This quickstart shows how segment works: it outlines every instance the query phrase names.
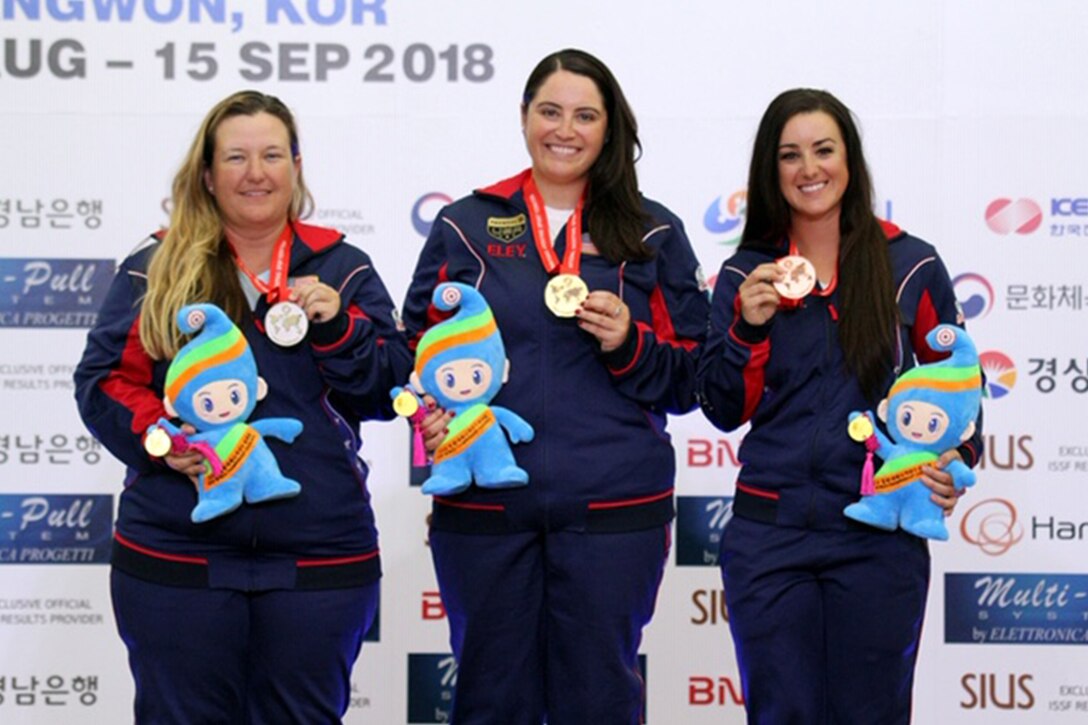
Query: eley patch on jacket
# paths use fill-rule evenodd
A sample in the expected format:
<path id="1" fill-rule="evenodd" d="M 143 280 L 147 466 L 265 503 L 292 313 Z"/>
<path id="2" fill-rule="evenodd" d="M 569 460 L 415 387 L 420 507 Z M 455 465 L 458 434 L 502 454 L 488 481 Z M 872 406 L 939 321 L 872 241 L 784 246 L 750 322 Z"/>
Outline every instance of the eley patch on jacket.
<path id="1" fill-rule="evenodd" d="M 429 302 L 433 289 L 443 281 L 457 281 L 476 286 L 492 308 L 510 360 L 510 378 L 493 401 L 525 418 L 538 433 L 532 442 L 513 446 L 518 465 L 529 473 L 528 487 L 496 490 L 472 487 L 461 495 L 437 501 L 434 526 L 458 529 L 457 512 L 475 519 L 462 522 L 466 530 L 556 529 L 631 530 L 659 525 L 671 519 L 675 470 L 674 453 L 666 427 L 666 415 L 686 413 L 695 407 L 695 367 L 704 340 L 709 303 L 697 261 L 678 218 L 657 202 L 642 201 L 653 221 L 643 240 L 655 253 L 649 262 L 613 264 L 598 254 L 583 253 L 579 272 L 591 290 L 608 290 L 618 295 L 631 310 L 632 326 L 624 347 L 602 355 L 598 340 L 578 328 L 576 319 L 556 317 L 545 307 L 544 292 L 548 277 L 534 243 L 528 210 L 521 189 L 529 170 L 446 206 L 436 218 L 419 260 L 404 306 L 404 320 L 410 340 L 416 340 L 439 318 Z M 556 253 L 563 255 L 566 229 L 554 230 Z M 593 242 L 583 233 L 583 250 Z"/>

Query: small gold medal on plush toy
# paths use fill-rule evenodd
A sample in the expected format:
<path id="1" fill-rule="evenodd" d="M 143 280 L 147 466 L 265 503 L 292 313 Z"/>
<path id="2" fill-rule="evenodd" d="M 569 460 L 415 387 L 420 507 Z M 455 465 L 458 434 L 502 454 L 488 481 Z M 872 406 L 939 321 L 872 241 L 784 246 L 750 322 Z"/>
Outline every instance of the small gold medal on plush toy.
<path id="1" fill-rule="evenodd" d="M 432 398 L 437 412 L 445 411 L 454 415 L 447 420 L 446 436 L 436 445 L 431 473 L 420 489 L 427 495 L 457 495 L 472 486 L 495 489 L 527 485 L 530 474 L 518 466 L 511 450 L 511 444 L 531 441 L 535 435 L 532 426 L 511 409 L 489 404 L 506 381 L 509 363 L 493 312 L 484 297 L 472 286 L 452 281 L 437 285 L 430 300 L 435 309 L 452 315 L 428 329 L 418 341 L 413 371 L 410 377 L 411 389 L 396 387 L 389 392 L 394 399 L 406 391 L 416 396 L 425 394 L 431 396 L 415 415 L 425 417 Z M 422 420 L 414 421 L 414 450 L 423 450 Z"/>
<path id="2" fill-rule="evenodd" d="M 788 255 L 777 260 L 777 264 L 785 270 L 786 276 L 783 280 L 772 283 L 775 288 L 782 297 L 791 300 L 801 300 L 812 291 L 816 283 L 816 273 L 813 264 L 802 255 Z"/>
<path id="3" fill-rule="evenodd" d="M 848 434 L 851 439 L 857 442 L 864 442 L 873 435 L 874 429 L 870 420 L 866 415 L 860 415 L 848 423 Z"/>
<path id="4" fill-rule="evenodd" d="M 170 453 L 172 446 L 172 442 L 168 433 L 161 428 L 156 428 L 145 436 L 144 447 L 147 453 L 154 457 L 162 457 Z"/>
<path id="5" fill-rule="evenodd" d="M 403 390 L 393 398 L 393 406 L 395 413 L 399 416 L 409 418 L 416 414 L 420 407 L 418 399 L 408 391 Z"/>
<path id="6" fill-rule="evenodd" d="M 567 273 L 554 276 L 547 283 L 545 293 L 545 302 L 549 310 L 557 316 L 566 318 L 574 317 L 577 311 L 587 297 L 589 292 L 587 285 L 579 276 Z"/>

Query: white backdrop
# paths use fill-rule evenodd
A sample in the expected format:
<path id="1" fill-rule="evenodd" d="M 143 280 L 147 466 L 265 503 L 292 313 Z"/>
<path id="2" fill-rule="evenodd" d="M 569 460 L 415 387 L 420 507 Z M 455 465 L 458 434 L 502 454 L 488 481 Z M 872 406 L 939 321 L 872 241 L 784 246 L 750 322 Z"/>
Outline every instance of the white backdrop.
<path id="1" fill-rule="evenodd" d="M 1088 714 L 1088 574 L 1084 555 L 1088 524 L 1088 442 L 1083 429 L 1088 372 L 1085 313 L 1088 260 L 1088 100 L 1083 89 L 1088 6 L 1079 0 L 878 3 L 856 2 L 505 2 L 490 0 L 0 0 L 0 411 L 0 722 L 97 723 L 129 720 L 132 686 L 110 611 L 105 552 L 123 469 L 91 441 L 74 411 L 70 378 L 115 263 L 168 218 L 163 208 L 171 177 L 205 110 L 231 91 L 250 86 L 281 96 L 299 115 L 305 171 L 320 206 L 313 222 L 340 227 L 372 255 L 395 300 L 402 300 L 425 227 L 442 202 L 528 166 L 517 125 L 522 82 L 540 56 L 564 46 L 584 47 L 604 59 L 620 79 L 640 121 L 645 152 L 639 166 L 643 190 L 681 215 L 708 276 L 713 276 L 739 234 L 748 156 L 759 114 L 779 90 L 804 85 L 830 89 L 858 113 L 876 186 L 879 213 L 937 245 L 955 279 L 991 381 L 985 416 L 989 448 L 979 482 L 954 512 L 950 542 L 933 545 L 934 572 L 915 693 L 917 723 L 1082 722 Z M 649 724 L 740 723 L 744 715 L 713 555 L 720 508 L 732 493 L 740 434 L 721 435 L 696 413 L 673 421 L 681 515 L 657 611 L 644 642 Z M 425 540 L 426 498 L 408 484 L 407 427 L 393 424 L 364 426 L 385 569 L 380 627 L 356 666 L 349 723 L 443 722 L 453 672 Z"/>

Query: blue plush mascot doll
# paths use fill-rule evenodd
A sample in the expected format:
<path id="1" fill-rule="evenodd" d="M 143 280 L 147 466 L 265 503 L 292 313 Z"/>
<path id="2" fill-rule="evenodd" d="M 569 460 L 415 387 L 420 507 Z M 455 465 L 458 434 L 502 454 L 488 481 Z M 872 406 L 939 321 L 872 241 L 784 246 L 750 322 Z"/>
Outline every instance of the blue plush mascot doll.
<path id="1" fill-rule="evenodd" d="M 473 287 L 459 283 L 443 283 L 434 290 L 432 302 L 440 311 L 458 310 L 454 315 L 428 329 L 419 341 L 411 384 L 417 394 L 430 393 L 443 408 L 457 413 L 449 425 L 449 433 L 435 453 L 430 477 L 423 483 L 424 494 L 446 495 L 459 493 L 473 484 L 490 489 L 526 485 L 529 475 L 516 464 L 508 442 L 501 429 L 505 427 L 512 443 L 532 440 L 534 431 L 526 421 L 509 409 L 488 405 L 508 378 L 509 363 L 493 313 L 482 295 Z M 390 392 L 394 398 L 405 395 L 406 391 L 398 386 Z"/>
<path id="2" fill-rule="evenodd" d="M 303 429 L 301 421 L 291 418 L 271 418 L 245 423 L 257 403 L 267 392 L 266 382 L 258 374 L 255 360 L 244 336 L 221 309 L 210 303 L 185 306 L 178 312 L 179 329 L 188 334 L 199 333 L 182 348 L 169 366 L 166 377 L 164 402 L 167 414 L 193 426 L 199 432 L 187 436 L 167 419 L 162 418 L 148 429 L 145 445 L 154 456 L 196 449 L 205 455 L 205 469 L 199 477 L 197 488 L 198 502 L 191 514 L 192 522 L 201 523 L 236 510 L 243 502 L 254 503 L 293 496 L 300 492 L 300 483 L 284 476 L 263 437 L 274 437 L 291 443 Z"/>
<path id="3" fill-rule="evenodd" d="M 917 366 L 903 373 L 893 384 L 886 399 L 879 404 L 878 413 L 894 442 L 873 426 L 870 413 L 852 412 L 849 417 L 848 432 L 853 439 L 865 443 L 870 454 L 877 454 L 884 462 L 873 477 L 867 461 L 862 483 L 863 500 L 845 507 L 844 512 L 849 518 L 886 530 L 901 528 L 919 537 L 941 540 L 949 539 L 942 509 L 930 499 L 930 491 L 920 480 L 922 466 L 935 464 L 943 452 L 954 448 L 974 434 L 982 396 L 982 379 L 976 347 L 963 329 L 950 325 L 940 325 L 929 332 L 926 339 L 932 350 L 952 352 L 949 357 L 938 362 Z M 957 492 L 975 483 L 975 474 L 958 458 L 947 466 Z"/>

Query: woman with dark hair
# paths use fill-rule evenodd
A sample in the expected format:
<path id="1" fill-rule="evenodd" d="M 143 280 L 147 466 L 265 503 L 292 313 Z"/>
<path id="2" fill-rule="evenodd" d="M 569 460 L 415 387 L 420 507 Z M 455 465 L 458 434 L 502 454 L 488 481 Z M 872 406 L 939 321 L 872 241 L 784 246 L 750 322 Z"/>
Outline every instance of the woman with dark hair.
<path id="1" fill-rule="evenodd" d="M 873 215 L 872 188 L 853 114 L 825 90 L 795 89 L 775 97 L 760 122 L 751 159 L 745 229 L 738 252 L 723 264 L 715 287 L 708 342 L 699 366 L 699 396 L 705 415 L 726 432 L 751 423 L 738 456 L 744 462 L 737 481 L 732 516 L 723 532 L 720 558 L 730 620 L 750 723 L 900 723 L 909 721 L 912 683 L 929 579 L 929 555 L 926 541 L 900 530 L 888 532 L 854 523 L 841 512 L 857 498 L 866 449 L 846 436 L 848 413 L 873 408 L 898 374 L 915 365 L 944 357 L 929 349 L 924 336 L 939 323 L 963 324 L 947 271 L 933 247 Z M 951 476 L 943 470 L 955 457 L 975 466 L 981 454 L 981 424 L 971 439 L 923 471 L 934 501 L 950 512 L 956 501 Z M 798 268 L 798 256 L 808 260 L 813 290 L 800 298 L 789 291 L 786 267 Z"/>
<path id="2" fill-rule="evenodd" d="M 380 571 L 376 532 L 358 434 L 360 420 L 393 417 L 388 390 L 408 375 L 412 358 L 393 318 L 393 305 L 368 256 L 335 231 L 301 222 L 312 201 L 303 179 L 298 132 L 291 112 L 276 97 L 245 90 L 223 99 L 207 113 L 173 182 L 171 226 L 121 263 L 75 374 L 78 409 L 89 429 L 127 468 L 111 556 L 111 592 L 118 629 L 127 647 L 135 686 L 135 720 L 140 723 L 338 722 L 348 707 L 351 670 L 377 609 Z M 198 476 L 213 467 L 199 447 L 147 452 L 145 434 L 165 413 L 164 388 L 168 366 L 185 344 L 177 313 L 188 304 L 211 302 L 227 313 L 242 334 L 269 389 L 252 414 L 252 419 L 295 418 L 304 425 L 292 443 L 269 442 L 282 473 L 301 484 L 301 492 L 290 498 L 245 506 L 201 524 L 192 519 Z M 274 308 L 293 318 L 289 334 L 274 325 Z"/>
<path id="3" fill-rule="evenodd" d="M 635 119 L 614 76 L 599 60 L 580 50 L 564 50 L 545 57 L 529 76 L 522 98 L 520 119 L 532 167 L 513 177 L 481 189 L 441 210 L 422 252 L 403 308 L 410 339 L 416 339 L 440 318 L 430 299 L 436 285 L 449 279 L 475 286 L 490 303 L 510 360 L 510 378 L 494 400 L 526 419 L 537 432 L 533 441 L 513 446 L 517 464 L 529 474 L 528 486 L 496 489 L 472 486 L 459 495 L 434 497 L 429 540 L 459 668 L 452 723 L 639 723 L 643 690 L 637 659 L 642 630 L 651 617 L 669 545 L 669 524 L 673 516 L 674 452 L 665 430 L 666 416 L 694 409 L 696 357 L 704 336 L 708 302 L 698 265 L 680 221 L 663 206 L 640 196 L 634 164 L 640 149 Z M 437 412 L 425 424 L 428 448 L 437 448 L 449 417 Z"/>

